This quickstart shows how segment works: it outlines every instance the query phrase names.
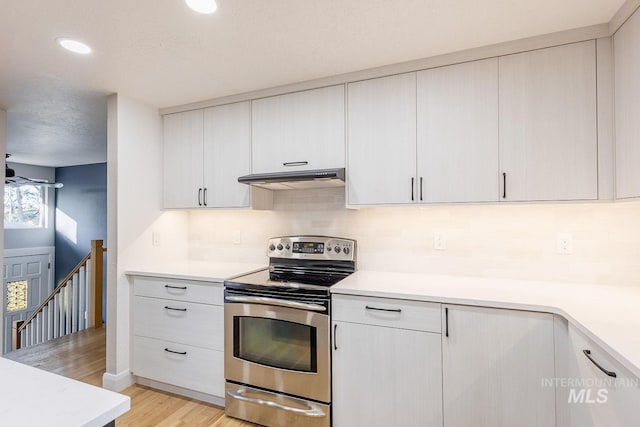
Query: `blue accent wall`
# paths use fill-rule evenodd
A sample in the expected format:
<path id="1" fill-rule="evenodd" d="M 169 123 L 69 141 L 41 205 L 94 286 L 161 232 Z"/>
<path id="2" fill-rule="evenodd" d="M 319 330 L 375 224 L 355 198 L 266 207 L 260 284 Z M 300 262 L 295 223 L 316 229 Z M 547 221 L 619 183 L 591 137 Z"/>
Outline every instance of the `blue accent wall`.
<path id="1" fill-rule="evenodd" d="M 91 249 L 91 240 L 104 240 L 104 246 L 108 247 L 107 240 L 107 163 L 94 164 L 56 168 L 55 173 L 55 180 L 64 184 L 63 188 L 56 190 L 55 239 L 55 259 L 56 286 Z M 103 291 L 103 306 L 106 302 L 106 264 Z"/>

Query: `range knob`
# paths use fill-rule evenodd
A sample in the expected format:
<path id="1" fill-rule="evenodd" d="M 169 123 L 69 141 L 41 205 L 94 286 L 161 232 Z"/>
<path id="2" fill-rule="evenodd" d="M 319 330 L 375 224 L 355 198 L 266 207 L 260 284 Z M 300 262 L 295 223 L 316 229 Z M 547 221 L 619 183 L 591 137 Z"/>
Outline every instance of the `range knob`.
<path id="1" fill-rule="evenodd" d="M 282 250 L 283 249 L 283 245 L 282 244 L 278 244 L 277 247 L 278 250 Z"/>
<path id="2" fill-rule="evenodd" d="M 332 250 L 331 246 L 327 246 L 327 251 L 329 252 L 333 251 Z"/>
<path id="3" fill-rule="evenodd" d="M 284 247 L 288 250 L 291 248 L 289 244 L 288 244 Z"/>
<path id="4" fill-rule="evenodd" d="M 341 248 L 338 246 L 337 246 L 334 248 L 335 252 L 336 253 L 340 254 L 339 253 L 341 252 Z"/>
<path id="5" fill-rule="evenodd" d="M 270 251 L 274 251 L 276 247 L 275 246 L 274 244 L 270 244 L 269 249 Z"/>
<path id="6" fill-rule="evenodd" d="M 347 255 L 351 252 L 350 251 L 349 247 L 345 247 L 344 250 L 343 249 L 345 255 Z"/>

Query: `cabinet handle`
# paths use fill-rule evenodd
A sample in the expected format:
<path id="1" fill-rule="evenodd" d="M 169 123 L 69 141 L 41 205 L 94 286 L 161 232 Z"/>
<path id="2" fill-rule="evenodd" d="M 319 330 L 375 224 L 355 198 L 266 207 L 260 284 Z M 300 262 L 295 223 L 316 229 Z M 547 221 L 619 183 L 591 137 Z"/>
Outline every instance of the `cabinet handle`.
<path id="1" fill-rule="evenodd" d="M 449 308 L 445 307 L 445 337 L 449 337 L 449 314 L 448 309 Z"/>
<path id="2" fill-rule="evenodd" d="M 203 193 L 203 205 L 206 206 L 207 206 L 207 188 L 204 188 Z"/>
<path id="3" fill-rule="evenodd" d="M 338 349 L 337 342 L 337 329 L 338 323 L 334 324 L 334 331 L 333 335 L 334 345 L 334 350 L 336 350 Z"/>
<path id="4" fill-rule="evenodd" d="M 419 193 L 420 197 L 420 201 L 423 201 L 423 177 L 420 177 L 420 188 Z"/>
<path id="5" fill-rule="evenodd" d="M 198 205 L 201 206 L 202 206 L 202 188 L 199 188 L 198 193 Z"/>
<path id="6" fill-rule="evenodd" d="M 165 285 L 165 288 L 171 289 L 186 290 L 187 290 L 187 286 L 183 286 L 179 287 L 177 286 Z"/>
<path id="7" fill-rule="evenodd" d="M 163 307 L 168 310 L 177 311 L 186 312 L 187 310 L 187 308 L 174 308 L 167 306 Z"/>
<path id="8" fill-rule="evenodd" d="M 392 312 L 401 313 L 402 310 L 400 309 L 389 309 L 372 307 L 367 305 L 365 308 L 367 310 L 371 310 L 388 312 Z"/>
<path id="9" fill-rule="evenodd" d="M 505 199 L 506 199 L 506 176 L 507 174 L 503 172 L 502 174 L 503 180 L 503 191 L 502 198 Z"/>
<path id="10" fill-rule="evenodd" d="M 414 201 L 414 185 L 415 179 L 413 176 L 411 179 L 411 201 Z"/>
<path id="11" fill-rule="evenodd" d="M 598 368 L 604 373 L 608 376 L 611 377 L 616 378 L 617 374 L 613 371 L 608 371 L 595 361 L 591 355 L 591 351 L 587 349 L 584 349 L 583 352 L 588 359 Z"/>
<path id="12" fill-rule="evenodd" d="M 167 352 L 175 354 L 183 355 L 187 355 L 187 352 L 180 352 L 172 350 L 168 349 L 170 348 L 165 348 L 164 351 Z"/>
<path id="13" fill-rule="evenodd" d="M 295 162 L 287 162 L 283 163 L 283 166 L 299 166 L 308 165 L 308 161 L 297 161 Z"/>

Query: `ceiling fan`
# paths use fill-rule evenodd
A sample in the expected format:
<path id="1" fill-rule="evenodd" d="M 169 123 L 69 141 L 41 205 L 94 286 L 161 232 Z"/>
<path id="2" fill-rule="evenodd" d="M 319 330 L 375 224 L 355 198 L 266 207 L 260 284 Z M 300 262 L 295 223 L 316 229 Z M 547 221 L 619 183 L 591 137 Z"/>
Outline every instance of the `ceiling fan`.
<path id="1" fill-rule="evenodd" d="M 58 189 L 63 187 L 63 184 L 55 182 L 52 183 L 42 179 L 28 178 L 20 176 L 16 176 L 15 170 L 9 167 L 6 161 L 11 155 L 7 153 L 5 156 L 5 185 L 9 186 L 30 185 L 40 185 L 46 187 L 50 187 Z"/>

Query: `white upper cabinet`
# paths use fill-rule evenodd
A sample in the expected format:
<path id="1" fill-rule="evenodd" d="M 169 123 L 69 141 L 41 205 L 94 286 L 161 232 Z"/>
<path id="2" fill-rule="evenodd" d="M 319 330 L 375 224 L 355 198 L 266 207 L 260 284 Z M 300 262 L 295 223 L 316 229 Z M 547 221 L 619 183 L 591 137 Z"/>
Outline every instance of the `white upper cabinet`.
<path id="1" fill-rule="evenodd" d="M 417 160 L 418 200 L 428 202 L 479 202 L 498 201 L 499 193 L 498 162 L 498 60 L 495 58 L 427 70 L 417 73 Z"/>
<path id="2" fill-rule="evenodd" d="M 203 123 L 204 117 L 203 110 L 197 110 L 169 115 L 164 116 L 164 208 L 196 208 L 202 203 L 203 181 Z"/>
<path id="3" fill-rule="evenodd" d="M 345 164 L 345 142 L 344 85 L 333 86 L 260 99 L 252 101 L 252 173 L 261 173 L 332 168 L 343 168 Z"/>
<path id="4" fill-rule="evenodd" d="M 596 57 L 595 40 L 500 57 L 499 62 L 500 169 L 507 187 L 502 189 L 503 200 L 516 201 L 588 200 L 598 198 L 596 103 Z"/>
<path id="5" fill-rule="evenodd" d="M 237 177 L 250 173 L 250 128 L 250 102 L 242 102 L 164 116 L 164 207 L 182 209 L 222 207 L 229 208 L 250 206 L 251 191 L 249 186 L 237 182 Z"/>
<path id="6" fill-rule="evenodd" d="M 640 197 L 640 64 L 640 13 L 636 12 L 615 34 L 614 41 L 615 73 L 615 110 L 616 160 L 616 198 Z"/>
<path id="7" fill-rule="evenodd" d="M 209 207 L 248 207 L 250 203 L 250 189 L 248 185 L 238 183 L 237 178 L 251 172 L 250 161 L 251 156 L 250 149 L 251 142 L 250 127 L 250 102 L 245 102 L 238 103 L 209 108 L 204 111 L 204 187 L 206 191 L 204 203 Z"/>
<path id="8" fill-rule="evenodd" d="M 416 161 L 416 72 L 348 84 L 348 167 L 347 171 L 348 203 L 352 205 L 385 204 L 405 204 L 416 200 L 416 185 L 415 181 Z"/>

